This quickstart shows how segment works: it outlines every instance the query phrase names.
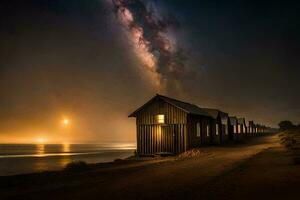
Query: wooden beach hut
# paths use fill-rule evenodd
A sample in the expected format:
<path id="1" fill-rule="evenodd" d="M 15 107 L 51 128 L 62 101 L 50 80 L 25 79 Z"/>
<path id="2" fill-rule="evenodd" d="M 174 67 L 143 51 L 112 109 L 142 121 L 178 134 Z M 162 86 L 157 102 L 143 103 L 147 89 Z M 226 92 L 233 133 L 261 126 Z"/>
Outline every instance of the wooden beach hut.
<path id="1" fill-rule="evenodd" d="M 246 123 L 245 118 L 238 118 L 238 131 L 239 139 L 240 139 L 246 135 Z"/>
<path id="2" fill-rule="evenodd" d="M 212 138 L 212 142 L 215 144 L 220 144 L 226 142 L 228 139 L 228 130 L 229 118 L 228 113 L 223 112 L 217 109 L 205 108 L 204 107 L 204 111 L 208 113 L 213 119 L 211 123 L 212 129 L 212 135 L 211 133 Z"/>
<path id="3" fill-rule="evenodd" d="M 249 121 L 248 124 L 248 133 L 250 136 L 254 136 L 254 130 L 255 128 L 254 121 Z"/>
<path id="4" fill-rule="evenodd" d="M 212 119 L 211 116 L 198 106 L 171 98 L 157 94 L 142 106 L 128 116 L 131 117 L 136 117 L 137 151 L 138 155 L 151 155 L 161 153 L 170 153 L 175 154 L 180 153 L 192 148 L 211 143 L 211 137 L 210 137 L 212 130 L 211 123 Z"/>
<path id="5" fill-rule="evenodd" d="M 237 129 L 238 131 L 238 122 L 236 117 L 235 116 L 231 116 L 230 118 L 229 116 L 229 140 L 237 140 L 238 138 Z"/>
<path id="6" fill-rule="evenodd" d="M 254 123 L 253 128 L 254 126 L 254 130 L 253 133 L 254 131 L 254 136 L 257 136 L 258 134 L 258 129 L 257 124 Z"/>
<path id="7" fill-rule="evenodd" d="M 256 124 L 257 131 L 257 135 L 260 136 L 263 134 L 263 126 L 260 124 Z"/>

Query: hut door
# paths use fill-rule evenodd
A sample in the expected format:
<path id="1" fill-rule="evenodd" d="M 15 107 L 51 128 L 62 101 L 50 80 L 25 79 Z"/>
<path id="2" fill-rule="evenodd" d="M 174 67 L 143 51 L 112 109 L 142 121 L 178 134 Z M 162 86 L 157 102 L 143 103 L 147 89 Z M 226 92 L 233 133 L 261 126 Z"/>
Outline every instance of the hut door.
<path id="1" fill-rule="evenodd" d="M 175 153 L 175 136 L 174 127 L 172 126 L 161 126 L 162 130 L 161 151 L 164 152 Z"/>

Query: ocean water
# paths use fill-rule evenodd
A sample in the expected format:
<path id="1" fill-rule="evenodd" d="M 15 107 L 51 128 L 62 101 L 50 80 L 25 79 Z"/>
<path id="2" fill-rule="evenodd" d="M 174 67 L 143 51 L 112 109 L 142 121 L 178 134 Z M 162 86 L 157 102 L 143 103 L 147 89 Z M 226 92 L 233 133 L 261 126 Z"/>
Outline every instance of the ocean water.
<path id="1" fill-rule="evenodd" d="M 119 144 L 113 143 L 115 144 L 0 144 L 0 176 L 12 175 L 28 173 L 63 169 L 67 164 L 73 161 L 84 161 L 88 163 L 110 162 L 116 159 L 123 159 L 134 154 L 135 144 Z"/>

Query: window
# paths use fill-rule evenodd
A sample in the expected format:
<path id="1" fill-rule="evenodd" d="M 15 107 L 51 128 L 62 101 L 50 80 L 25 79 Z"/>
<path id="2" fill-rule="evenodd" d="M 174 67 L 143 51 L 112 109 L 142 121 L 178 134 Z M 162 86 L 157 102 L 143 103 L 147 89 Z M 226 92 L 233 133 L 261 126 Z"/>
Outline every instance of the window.
<path id="1" fill-rule="evenodd" d="M 233 125 L 233 133 L 236 133 L 236 125 Z"/>
<path id="2" fill-rule="evenodd" d="M 198 122 L 197 125 L 197 137 L 200 137 L 201 135 L 201 129 L 200 122 Z"/>
<path id="3" fill-rule="evenodd" d="M 220 125 L 216 124 L 216 135 L 219 135 L 219 126 Z"/>
<path id="4" fill-rule="evenodd" d="M 206 128 L 207 129 L 206 132 L 208 138 L 210 135 L 210 126 L 208 124 Z"/>
<path id="5" fill-rule="evenodd" d="M 241 125 L 239 123 L 238 128 L 238 133 L 241 133 Z"/>
<path id="6" fill-rule="evenodd" d="M 164 124 L 165 122 L 165 116 L 163 115 L 157 115 L 157 122 L 160 124 Z"/>
<path id="7" fill-rule="evenodd" d="M 224 125 L 225 131 L 225 135 L 228 135 L 228 129 L 227 125 Z"/>

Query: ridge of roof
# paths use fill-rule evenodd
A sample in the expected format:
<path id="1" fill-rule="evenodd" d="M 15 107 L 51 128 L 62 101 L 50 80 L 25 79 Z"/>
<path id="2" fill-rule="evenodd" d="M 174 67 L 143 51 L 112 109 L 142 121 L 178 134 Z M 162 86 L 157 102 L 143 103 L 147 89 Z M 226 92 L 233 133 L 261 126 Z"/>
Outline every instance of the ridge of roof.
<path id="1" fill-rule="evenodd" d="M 193 104 L 187 102 L 172 98 L 162 95 L 158 94 L 156 96 L 160 97 L 161 98 L 172 105 L 180 109 L 181 109 L 190 114 L 201 115 L 210 117 L 210 115 L 197 105 Z"/>
<path id="2" fill-rule="evenodd" d="M 220 118 L 229 117 L 228 113 L 222 111 L 218 109 L 210 108 L 202 108 L 202 109 L 212 116 L 212 117 L 216 119 L 218 116 L 219 115 L 222 117 Z"/>
<path id="3" fill-rule="evenodd" d="M 210 115 L 201 108 L 194 104 L 189 103 L 165 96 L 163 95 L 157 94 L 147 102 L 146 103 L 131 114 L 130 113 L 129 117 L 134 117 L 137 112 L 138 112 L 157 98 L 159 98 L 172 105 L 180 109 L 189 114 L 201 115 L 204 116 L 211 117 Z"/>

